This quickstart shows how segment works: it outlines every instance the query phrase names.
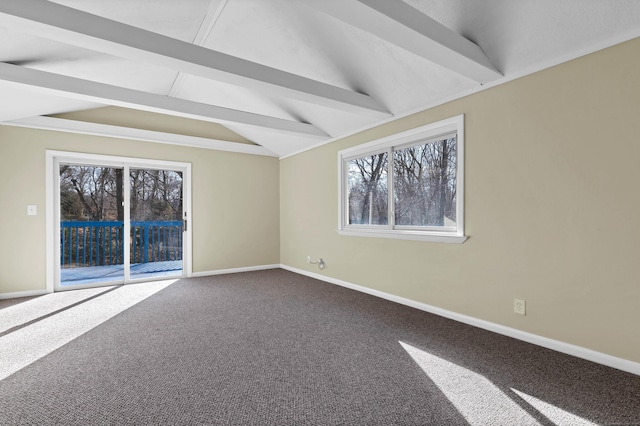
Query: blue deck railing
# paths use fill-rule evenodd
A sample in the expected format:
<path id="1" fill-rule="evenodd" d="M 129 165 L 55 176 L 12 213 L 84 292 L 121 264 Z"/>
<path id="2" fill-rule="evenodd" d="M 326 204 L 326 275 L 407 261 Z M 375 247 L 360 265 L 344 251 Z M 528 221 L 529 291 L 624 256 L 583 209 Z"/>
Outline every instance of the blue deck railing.
<path id="1" fill-rule="evenodd" d="M 63 268 L 97 266 L 120 265 L 124 263 L 124 241 L 123 234 L 124 226 L 122 221 L 62 221 L 60 230 L 61 256 L 60 263 Z M 130 264 L 177 260 L 182 260 L 182 221 L 131 221 Z"/>

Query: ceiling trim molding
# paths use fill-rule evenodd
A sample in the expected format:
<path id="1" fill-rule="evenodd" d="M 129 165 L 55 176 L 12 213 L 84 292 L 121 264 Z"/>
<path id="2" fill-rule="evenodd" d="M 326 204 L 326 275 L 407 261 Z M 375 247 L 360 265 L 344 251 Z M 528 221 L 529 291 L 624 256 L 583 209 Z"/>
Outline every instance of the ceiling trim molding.
<path id="1" fill-rule="evenodd" d="M 482 84 L 501 78 L 502 74 L 497 70 L 479 46 L 412 7 L 401 1 L 377 0 L 351 0 L 329 1 L 303 0 L 306 5 L 369 33 L 432 62 Z"/>
<path id="2" fill-rule="evenodd" d="M 41 93 L 146 111 L 173 115 L 217 123 L 250 126 L 290 134 L 301 134 L 319 139 L 325 139 L 329 136 L 321 130 L 310 124 L 236 110 L 140 91 L 47 72 L 0 62 L 0 84 L 6 84 L 37 91 Z"/>
<path id="3" fill-rule="evenodd" d="M 390 112 L 370 96 L 280 70 L 145 30 L 45 0 L 1 0 L 0 12 L 7 20 L 18 24 L 21 31 L 29 32 L 43 38 L 78 46 L 128 59 L 152 64 L 214 80 L 252 89 L 266 94 L 298 100 L 331 108 L 380 118 L 391 116 Z"/>
<path id="4" fill-rule="evenodd" d="M 141 141 L 175 145 L 248 154 L 277 157 L 278 155 L 261 146 L 242 143 L 237 143 L 221 140 L 177 134 L 120 126 L 111 125 L 44 116 L 39 116 L 31 118 L 2 122 L 0 124 L 10 126 L 62 132 Z"/>

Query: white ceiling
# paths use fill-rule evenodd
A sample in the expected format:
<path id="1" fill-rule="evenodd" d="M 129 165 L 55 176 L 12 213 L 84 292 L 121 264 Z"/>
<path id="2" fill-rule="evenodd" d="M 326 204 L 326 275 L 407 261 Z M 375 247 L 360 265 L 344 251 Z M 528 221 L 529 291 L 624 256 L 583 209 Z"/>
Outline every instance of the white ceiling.
<path id="1" fill-rule="evenodd" d="M 0 0 L 0 123 L 44 127 L 39 117 L 112 105 L 219 123 L 278 156 L 286 156 L 431 105 L 533 72 L 640 35 L 640 1 L 632 0 L 351 0 L 58 0 Z M 65 128 L 64 119 L 56 119 L 55 129 Z"/>

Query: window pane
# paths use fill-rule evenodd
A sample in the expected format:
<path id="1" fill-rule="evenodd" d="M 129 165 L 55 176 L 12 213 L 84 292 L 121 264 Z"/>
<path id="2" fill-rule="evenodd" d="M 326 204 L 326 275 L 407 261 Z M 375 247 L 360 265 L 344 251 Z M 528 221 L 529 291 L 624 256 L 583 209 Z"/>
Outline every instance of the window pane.
<path id="1" fill-rule="evenodd" d="M 348 224 L 379 225 L 388 225 L 387 159 L 387 152 L 370 156 L 363 157 L 347 161 L 348 173 Z"/>
<path id="2" fill-rule="evenodd" d="M 456 138 L 452 137 L 438 141 L 397 150 L 393 153 L 394 172 L 395 226 L 441 226 L 452 227 L 456 226 Z"/>

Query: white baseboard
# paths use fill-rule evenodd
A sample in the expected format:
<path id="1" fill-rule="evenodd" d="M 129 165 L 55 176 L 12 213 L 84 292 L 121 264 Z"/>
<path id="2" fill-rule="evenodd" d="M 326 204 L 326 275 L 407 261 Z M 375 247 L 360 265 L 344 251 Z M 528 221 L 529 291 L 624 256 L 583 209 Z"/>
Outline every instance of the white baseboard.
<path id="1" fill-rule="evenodd" d="M 200 277 L 218 275 L 236 273 L 256 271 L 272 269 L 277 269 L 282 266 L 278 264 L 273 264 L 271 265 L 261 265 L 257 266 L 236 268 L 219 270 L 208 271 L 194 272 L 189 276 L 193 277 Z"/>
<path id="2" fill-rule="evenodd" d="M 195 272 L 190 275 L 192 277 L 200 277 L 218 275 L 236 273 L 256 271 L 272 269 L 277 269 L 281 267 L 280 263 L 270 265 L 261 265 L 249 267 L 245 267 L 210 271 Z M 49 293 L 47 290 L 34 290 L 32 291 L 6 293 L 0 293 L 0 300 L 3 299 L 19 298 L 23 297 L 40 296 Z"/>
<path id="3" fill-rule="evenodd" d="M 296 273 L 337 285 L 375 296 L 447 318 L 523 341 L 600 364 L 638 375 L 640 375 L 640 363 L 628 360 L 567 343 L 534 334 L 451 311 L 408 299 L 322 275 L 281 264 L 280 268 Z"/>
<path id="4" fill-rule="evenodd" d="M 47 291 L 43 289 L 44 290 L 37 290 L 17 292 L 7 293 L 0 293 L 0 299 L 9 299 L 27 297 L 40 296 L 44 295 L 48 293 Z"/>

